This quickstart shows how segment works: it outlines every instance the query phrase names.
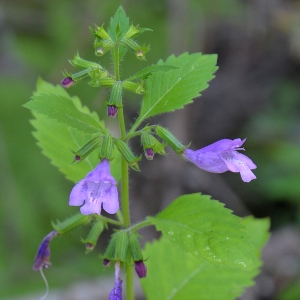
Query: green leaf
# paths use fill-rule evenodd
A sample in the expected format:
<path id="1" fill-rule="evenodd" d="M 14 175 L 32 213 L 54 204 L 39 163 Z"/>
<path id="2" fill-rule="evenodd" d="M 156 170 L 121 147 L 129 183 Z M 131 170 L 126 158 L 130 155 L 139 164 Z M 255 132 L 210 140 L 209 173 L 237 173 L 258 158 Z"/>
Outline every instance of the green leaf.
<path id="1" fill-rule="evenodd" d="M 183 195 L 174 201 L 169 206 L 153 218 L 149 218 L 158 230 L 162 231 L 163 235 L 171 241 L 174 246 L 179 246 L 183 251 L 191 254 L 200 259 L 204 258 L 217 265 L 225 265 L 246 270 L 252 270 L 256 267 L 257 259 L 255 253 L 255 246 L 251 240 L 252 238 L 247 231 L 242 219 L 232 214 L 231 210 L 224 208 L 223 204 L 215 200 L 211 200 L 209 196 L 199 194 Z"/>
<path id="2" fill-rule="evenodd" d="M 168 65 L 177 67 L 178 69 L 169 70 L 168 72 L 156 72 L 147 78 L 146 83 L 146 91 L 143 100 L 140 114 L 137 121 L 139 123 L 145 119 L 158 114 L 169 112 L 182 108 L 187 104 L 191 103 L 193 98 L 200 96 L 200 92 L 209 87 L 207 82 L 214 78 L 213 74 L 217 69 L 216 65 L 217 59 L 217 55 L 203 55 L 200 53 L 191 54 L 185 53 L 177 57 L 173 55 L 168 58 L 165 63 L 161 61 L 157 62 L 159 66 Z"/>
<path id="3" fill-rule="evenodd" d="M 64 124 L 56 122 L 54 119 L 50 119 L 44 115 L 33 112 L 35 119 L 31 120 L 31 122 L 35 129 L 33 134 L 42 150 L 43 154 L 50 158 L 52 164 L 58 167 L 58 168 L 66 177 L 72 181 L 77 182 L 86 176 L 87 173 L 93 169 L 99 163 L 98 152 L 96 151 L 92 152 L 87 158 L 78 164 L 71 164 L 74 160 L 74 154 L 71 150 L 76 151 L 79 149 L 95 136 L 95 134 L 86 134 Z M 40 79 L 38 81 L 36 94 L 43 92 L 55 93 L 58 95 L 65 95 L 66 91 L 61 86 L 54 86 Z M 111 170 L 113 175 L 117 181 L 120 179 L 120 160 L 121 158 L 119 153 L 116 149 L 114 156 L 114 158 L 111 164 Z M 95 114 L 90 112 L 87 107 L 83 107 L 77 97 L 73 97 L 74 104 L 80 112 L 87 114 L 97 121 L 98 116 Z"/>
<path id="4" fill-rule="evenodd" d="M 122 6 L 120 6 L 113 17 L 111 19 L 107 31 L 112 40 L 115 42 L 121 39 L 124 35 L 129 29 L 130 27 L 129 22 L 129 18 L 127 17 L 125 12 Z"/>
<path id="5" fill-rule="evenodd" d="M 151 73 L 157 72 L 159 71 L 166 72 L 170 70 L 178 69 L 177 67 L 169 65 L 151 65 L 141 70 L 125 80 L 132 80 L 141 78 L 144 79 L 148 77 Z"/>
<path id="6" fill-rule="evenodd" d="M 23 105 L 28 108 L 37 113 L 42 114 L 52 119 L 83 132 L 92 134 L 95 133 L 105 132 L 104 128 L 101 126 L 100 122 L 97 122 L 94 117 L 85 111 L 84 110 L 80 111 L 76 106 L 74 102 L 78 100 L 69 96 L 65 96 L 60 94 L 55 93 L 35 93 L 30 101 Z"/>
<path id="7" fill-rule="evenodd" d="M 148 300 L 155 300 L 159 299 L 170 300 L 193 300 L 197 298 L 204 300 L 230 300 L 235 299 L 242 294 L 244 288 L 253 285 L 253 279 L 259 272 L 260 261 L 258 259 L 261 253 L 261 249 L 268 237 L 269 222 L 267 219 L 257 220 L 251 217 L 247 217 L 242 221 L 246 227 L 246 231 L 251 235 L 257 260 L 254 271 L 247 271 L 226 266 L 217 266 L 202 258 L 198 259 L 191 255 L 172 245 L 166 238 L 162 238 L 158 241 L 146 245 L 143 256 L 150 258 L 146 261 L 147 269 L 147 277 L 141 280 L 141 284 Z M 202 295 L 198 297 L 194 295 Z"/>

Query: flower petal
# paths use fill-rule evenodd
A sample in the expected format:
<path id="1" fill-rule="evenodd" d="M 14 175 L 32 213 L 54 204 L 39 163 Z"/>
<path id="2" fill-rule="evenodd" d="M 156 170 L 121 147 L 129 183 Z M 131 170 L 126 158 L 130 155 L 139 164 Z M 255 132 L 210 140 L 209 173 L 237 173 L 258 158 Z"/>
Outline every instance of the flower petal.
<path id="1" fill-rule="evenodd" d="M 103 197 L 103 208 L 106 212 L 110 214 L 114 214 L 118 211 L 119 207 L 118 192 L 116 187 L 114 186 L 111 187 L 111 188 L 107 190 L 107 191 Z"/>
<path id="2" fill-rule="evenodd" d="M 203 150 L 204 148 L 194 151 L 189 149 L 185 149 L 183 156 L 198 167 L 204 170 L 215 173 L 222 173 L 228 171 L 228 169 L 226 165 L 217 152 Z"/>
<path id="3" fill-rule="evenodd" d="M 256 166 L 251 159 L 244 155 L 235 151 L 229 151 L 222 153 L 221 157 L 222 157 L 229 170 L 233 172 L 240 172 L 243 181 L 245 182 L 249 182 L 254 179 L 256 179 L 256 177 L 252 171 L 250 170 L 256 168 Z"/>
<path id="4" fill-rule="evenodd" d="M 85 199 L 86 186 L 85 185 L 85 181 L 84 179 L 80 181 L 73 187 L 73 188 L 70 194 L 69 201 L 69 205 L 72 206 L 77 206 L 82 205 Z"/>
<path id="5" fill-rule="evenodd" d="M 100 181 L 104 179 L 112 181 L 113 184 L 116 184 L 116 182 L 114 178 L 111 174 L 110 171 L 110 167 L 109 162 L 107 159 L 103 159 L 96 167 L 95 169 L 87 174 L 86 179 L 87 179 L 91 181 Z"/>
<path id="6" fill-rule="evenodd" d="M 98 201 L 94 202 L 90 201 L 86 202 L 85 203 L 80 209 L 81 213 L 85 215 L 94 214 L 94 213 L 100 215 L 101 211 L 101 203 L 103 202 Z"/>

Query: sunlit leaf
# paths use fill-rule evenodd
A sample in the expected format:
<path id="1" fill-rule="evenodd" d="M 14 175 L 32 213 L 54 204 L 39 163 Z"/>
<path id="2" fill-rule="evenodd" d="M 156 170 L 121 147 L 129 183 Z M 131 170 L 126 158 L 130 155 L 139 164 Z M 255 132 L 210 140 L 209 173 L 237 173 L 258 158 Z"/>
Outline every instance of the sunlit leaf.
<path id="1" fill-rule="evenodd" d="M 257 258 L 254 252 L 255 247 L 251 241 L 251 237 L 243 224 L 242 219 L 232 214 L 231 210 L 224 208 L 223 204 L 215 200 L 213 200 L 208 196 L 196 194 L 182 196 L 173 201 L 169 206 L 153 218 L 149 218 L 158 230 L 162 231 L 163 235 L 171 241 L 174 246 L 179 246 L 183 251 L 191 254 L 200 259 L 204 258 L 217 265 L 225 265 L 246 270 L 251 270 L 255 267 Z"/>

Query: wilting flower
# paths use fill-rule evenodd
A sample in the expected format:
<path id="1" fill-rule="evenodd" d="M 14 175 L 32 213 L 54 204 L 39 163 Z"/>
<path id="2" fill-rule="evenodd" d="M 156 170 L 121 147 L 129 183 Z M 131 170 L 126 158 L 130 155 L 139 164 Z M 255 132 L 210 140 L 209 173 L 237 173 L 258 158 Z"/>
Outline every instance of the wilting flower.
<path id="1" fill-rule="evenodd" d="M 240 172 L 243 182 L 249 182 L 254 179 L 256 179 L 256 177 L 251 170 L 256 168 L 256 166 L 250 158 L 236 151 L 245 149 L 241 147 L 246 139 L 243 140 L 239 139 L 229 140 L 231 139 L 223 139 L 210 145 L 198 150 L 194 151 L 190 149 L 184 149 L 183 156 L 188 160 L 200 168 L 207 171 L 215 173 L 222 173 L 227 171 L 236 172 Z"/>
<path id="2" fill-rule="evenodd" d="M 109 161 L 107 159 L 103 159 L 97 166 L 93 171 L 89 172 L 85 178 L 77 183 L 73 188 L 70 194 L 69 205 L 74 206 L 78 206 L 82 205 L 80 209 L 81 213 L 86 215 L 96 213 L 100 216 L 102 204 L 104 210 L 109 213 L 113 214 L 117 212 L 119 208 L 118 193 L 117 189 L 115 185 L 116 181 L 111 174 L 110 171 Z"/>
<path id="3" fill-rule="evenodd" d="M 135 266 L 135 270 L 139 278 L 143 278 L 146 277 L 147 273 L 147 269 L 145 264 L 144 264 L 143 260 L 139 260 L 134 262 Z"/>
<path id="4" fill-rule="evenodd" d="M 36 255 L 35 260 L 33 267 L 33 271 L 34 269 L 36 271 L 42 268 L 47 268 L 52 265 L 51 264 L 49 261 L 50 255 L 50 248 L 49 246 L 51 239 L 57 235 L 57 233 L 56 231 L 52 231 L 45 237 L 39 247 L 38 251 Z"/>
<path id="5" fill-rule="evenodd" d="M 115 266 L 115 283 L 114 287 L 110 293 L 109 296 L 109 300 L 122 300 L 122 281 L 120 278 L 120 261 L 116 261 Z"/>

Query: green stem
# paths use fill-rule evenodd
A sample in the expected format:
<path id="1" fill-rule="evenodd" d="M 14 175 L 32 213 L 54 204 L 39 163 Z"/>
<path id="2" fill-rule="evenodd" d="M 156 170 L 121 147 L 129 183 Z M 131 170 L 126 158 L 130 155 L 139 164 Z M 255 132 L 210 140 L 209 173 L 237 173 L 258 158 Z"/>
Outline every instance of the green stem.
<path id="1" fill-rule="evenodd" d="M 129 229 L 132 231 L 136 231 L 142 228 L 153 225 L 150 220 L 146 220 L 148 219 L 145 220 L 141 222 L 131 226 Z"/>
<path id="2" fill-rule="evenodd" d="M 131 223 L 129 205 L 129 173 L 128 164 L 124 157 L 122 157 L 121 166 L 122 177 L 121 182 L 121 199 L 122 209 L 124 220 L 124 227 L 126 228 L 130 227 Z M 126 275 L 126 300 L 134 300 L 134 273 L 133 266 L 127 265 L 126 272 L 125 277 Z M 121 138 L 125 140 L 126 134 L 126 129 L 125 124 L 123 106 L 118 109 L 118 115 L 120 130 Z M 114 56 L 114 64 L 115 78 L 118 82 L 120 79 L 119 66 L 120 62 L 119 57 L 119 46 L 120 45 L 116 44 Z"/>
<path id="3" fill-rule="evenodd" d="M 138 118 L 131 128 L 129 132 L 128 133 L 130 136 L 133 132 L 137 131 L 136 130 L 142 122 L 143 120 L 144 119 L 140 119 Z"/>

